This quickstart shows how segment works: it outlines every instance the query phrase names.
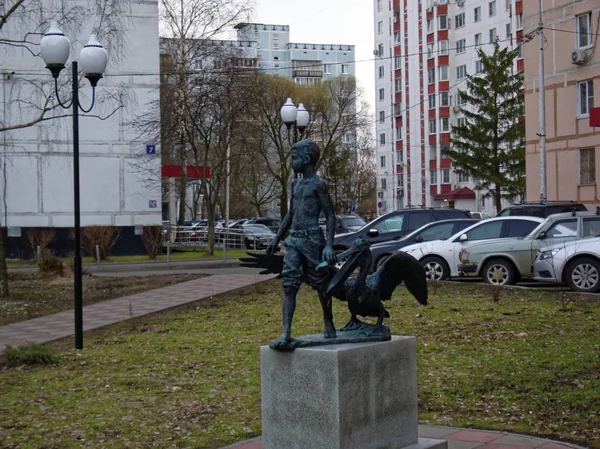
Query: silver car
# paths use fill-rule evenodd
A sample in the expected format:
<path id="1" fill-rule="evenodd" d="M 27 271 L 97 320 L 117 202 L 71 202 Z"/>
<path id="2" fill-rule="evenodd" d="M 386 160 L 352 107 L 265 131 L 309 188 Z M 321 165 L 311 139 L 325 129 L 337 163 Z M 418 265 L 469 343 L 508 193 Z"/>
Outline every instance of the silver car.
<path id="1" fill-rule="evenodd" d="M 600 292 L 600 238 L 586 238 L 555 245 L 539 253 L 534 261 L 534 279 L 546 282 L 566 283 L 572 290 L 581 292 L 596 293 Z"/>
<path id="2" fill-rule="evenodd" d="M 502 241 L 470 244 L 465 246 L 459 255 L 458 271 L 464 276 L 482 277 L 485 283 L 500 285 L 510 285 L 516 283 L 523 277 L 533 278 L 533 264 L 537 254 L 556 244 L 591 236 L 600 236 L 600 217 L 594 212 L 579 212 L 563 213 L 551 215 L 525 237 L 508 239 Z"/>

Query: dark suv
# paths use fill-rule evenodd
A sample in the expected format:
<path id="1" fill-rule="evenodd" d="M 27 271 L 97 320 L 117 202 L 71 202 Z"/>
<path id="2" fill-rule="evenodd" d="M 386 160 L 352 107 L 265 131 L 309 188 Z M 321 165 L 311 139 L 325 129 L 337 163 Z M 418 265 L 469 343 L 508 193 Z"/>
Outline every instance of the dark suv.
<path id="1" fill-rule="evenodd" d="M 539 202 L 535 203 L 529 203 L 515 204 L 501 210 L 496 216 L 534 216 L 542 218 L 546 218 L 550 215 L 558 213 L 578 211 L 586 211 L 588 210 L 585 205 L 572 201 L 550 201 L 543 203 Z"/>
<path id="2" fill-rule="evenodd" d="M 461 218 L 470 218 L 469 212 L 464 210 L 444 208 L 415 209 L 398 210 L 379 217 L 367 224 L 358 231 L 349 233 L 336 235 L 334 239 L 334 250 L 347 250 L 358 237 L 365 237 L 369 234 L 369 240 L 373 243 L 377 243 L 401 238 L 426 224 L 439 220 Z M 375 236 L 376 233 L 369 233 L 370 230 L 377 230 L 379 235 Z"/>

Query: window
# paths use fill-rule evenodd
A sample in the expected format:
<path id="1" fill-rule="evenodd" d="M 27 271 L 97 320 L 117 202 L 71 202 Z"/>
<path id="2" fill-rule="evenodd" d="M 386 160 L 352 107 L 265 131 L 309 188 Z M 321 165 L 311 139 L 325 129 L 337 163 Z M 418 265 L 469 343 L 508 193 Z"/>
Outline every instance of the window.
<path id="1" fill-rule="evenodd" d="M 496 221 L 494 222 L 485 222 L 467 232 L 466 234 L 469 241 L 473 241 L 489 239 L 500 238 L 502 229 L 503 223 L 502 221 Z"/>
<path id="2" fill-rule="evenodd" d="M 591 12 L 587 13 L 576 16 L 576 30 L 577 48 L 584 48 L 590 46 L 592 43 L 592 35 Z"/>
<path id="3" fill-rule="evenodd" d="M 580 184 L 586 184 L 595 183 L 595 148 L 581 148 L 580 151 Z"/>
<path id="4" fill-rule="evenodd" d="M 330 74 L 331 72 L 331 65 L 329 64 L 324 64 L 323 66 L 323 70 L 325 74 Z"/>
<path id="5" fill-rule="evenodd" d="M 450 237 L 455 233 L 453 231 L 454 227 L 454 223 L 437 223 L 428 227 L 419 234 L 421 241 L 430 241 L 437 240 L 446 239 Z"/>
<path id="6" fill-rule="evenodd" d="M 465 26 L 465 14 L 464 12 L 455 16 L 455 28 L 460 28 L 464 26 Z"/>
<path id="7" fill-rule="evenodd" d="M 494 43 L 496 41 L 497 35 L 496 28 L 494 28 L 489 30 L 489 41 L 490 43 Z"/>
<path id="8" fill-rule="evenodd" d="M 401 67 L 401 56 L 395 56 L 394 59 L 394 69 L 400 69 Z"/>
<path id="9" fill-rule="evenodd" d="M 385 90 L 384 88 L 380 88 L 379 91 L 379 101 L 383 101 L 385 98 Z"/>
<path id="10" fill-rule="evenodd" d="M 429 134 L 435 134 L 436 132 L 436 121 L 434 118 L 433 120 L 429 120 Z"/>
<path id="11" fill-rule="evenodd" d="M 512 0 L 506 0 L 505 5 L 505 9 L 508 10 L 509 10 L 511 6 Z"/>
<path id="12" fill-rule="evenodd" d="M 380 146 L 384 146 L 386 141 L 386 140 L 385 136 L 386 137 L 385 133 L 381 133 L 380 136 Z"/>
<path id="13" fill-rule="evenodd" d="M 430 170 L 430 184 L 432 185 L 436 185 L 437 183 L 437 170 Z"/>
<path id="14" fill-rule="evenodd" d="M 386 190 L 387 186 L 387 182 L 386 178 L 382 178 L 381 181 L 381 188 L 382 190 Z"/>
<path id="15" fill-rule="evenodd" d="M 393 107 L 394 109 L 394 116 L 400 116 L 402 112 L 402 110 L 401 103 L 394 103 Z"/>
<path id="16" fill-rule="evenodd" d="M 402 90 L 402 80 L 399 78 L 398 78 L 394 80 L 395 93 L 396 92 L 401 92 Z"/>
<path id="17" fill-rule="evenodd" d="M 479 22 L 481 19 L 481 7 L 475 7 L 474 10 L 474 22 Z"/>
<path id="18" fill-rule="evenodd" d="M 444 118 L 440 118 L 440 132 L 449 132 L 450 130 L 449 122 L 449 118 L 445 117 Z"/>
<path id="19" fill-rule="evenodd" d="M 443 40 L 439 42 L 439 54 L 442 55 L 448 55 L 449 50 L 449 45 L 448 40 Z"/>
<path id="20" fill-rule="evenodd" d="M 430 68 L 429 70 L 428 68 L 428 83 L 431 84 L 435 82 L 435 70 L 434 68 Z"/>
<path id="21" fill-rule="evenodd" d="M 482 60 L 477 60 L 475 63 L 475 72 L 476 74 L 480 74 L 483 73 L 483 64 Z"/>
<path id="22" fill-rule="evenodd" d="M 489 12 L 489 17 L 492 17 L 496 15 L 496 0 L 489 2 L 488 6 Z"/>
<path id="23" fill-rule="evenodd" d="M 378 34 L 383 34 L 383 21 L 379 21 L 377 25 Z"/>
<path id="24" fill-rule="evenodd" d="M 435 56 L 434 51 L 435 45 L 434 43 L 430 43 L 428 44 L 427 45 L 427 58 L 430 59 L 434 57 Z"/>
<path id="25" fill-rule="evenodd" d="M 396 129 L 396 140 L 402 140 L 402 128 L 401 126 L 397 126 Z M 398 162 L 401 162 L 402 159 L 399 159 Z"/>
<path id="26" fill-rule="evenodd" d="M 583 237 L 590 236 L 598 236 L 600 233 L 600 221 L 597 216 L 593 218 L 589 217 L 583 217 Z"/>
<path id="27" fill-rule="evenodd" d="M 566 220 L 559 220 L 552 224 L 546 231 L 546 236 L 549 238 L 577 237 L 577 219 L 568 219 Z"/>
<path id="28" fill-rule="evenodd" d="M 342 64 L 341 67 L 341 73 L 344 74 L 348 74 L 349 72 L 349 66 L 346 64 Z"/>
<path id="29" fill-rule="evenodd" d="M 394 31 L 394 43 L 397 44 L 401 42 L 401 35 L 400 31 L 396 31 L 395 33 Z"/>
<path id="30" fill-rule="evenodd" d="M 429 109 L 434 109 L 436 106 L 436 94 L 429 94 L 428 101 L 429 105 Z"/>
<path id="31" fill-rule="evenodd" d="M 440 143 L 440 148 L 441 158 L 446 158 L 448 157 L 447 150 L 449 149 L 450 145 L 449 143 L 442 143 L 441 145 Z"/>
<path id="32" fill-rule="evenodd" d="M 465 173 L 459 173 L 459 183 L 464 183 L 469 182 L 469 175 Z"/>
<path id="33" fill-rule="evenodd" d="M 443 169 L 441 170 L 442 178 L 442 184 L 449 184 L 450 182 L 450 169 Z"/>
<path id="34" fill-rule="evenodd" d="M 401 188 L 402 188 L 404 184 L 403 180 L 404 180 L 403 174 L 398 174 L 397 177 L 397 186 Z"/>
<path id="35" fill-rule="evenodd" d="M 522 13 L 516 15 L 516 29 L 521 29 L 522 27 L 523 18 Z"/>
<path id="36" fill-rule="evenodd" d="M 380 156 L 380 168 L 385 168 L 386 166 L 386 156 L 384 155 L 382 156 Z"/>
<path id="37" fill-rule="evenodd" d="M 577 83 L 578 95 L 578 117 L 584 117 L 589 116 L 590 108 L 594 107 L 594 101 L 593 80 L 588 80 L 586 81 L 582 81 Z"/>
<path id="38" fill-rule="evenodd" d="M 379 57 L 383 57 L 384 55 L 384 48 L 383 44 L 378 44 L 378 55 Z"/>
<path id="39" fill-rule="evenodd" d="M 404 218 L 404 214 L 400 214 L 394 215 L 390 217 L 386 217 L 373 226 L 373 229 L 376 229 L 380 234 L 389 232 L 402 231 Z"/>
<path id="40" fill-rule="evenodd" d="M 466 50 L 466 39 L 461 39 L 456 42 L 456 53 L 464 53 Z"/>
<path id="41" fill-rule="evenodd" d="M 380 111 L 379 114 L 379 122 L 383 124 L 384 122 L 385 124 L 385 111 Z"/>
<path id="42" fill-rule="evenodd" d="M 457 119 L 457 127 L 461 127 L 466 125 L 466 118 L 462 117 Z M 465 181 L 459 181 L 462 182 L 467 182 Z M 468 177 L 467 180 L 468 182 Z"/>
<path id="43" fill-rule="evenodd" d="M 467 99 L 463 92 L 459 90 L 457 94 L 457 105 L 464 105 L 467 103 Z"/>
<path id="44" fill-rule="evenodd" d="M 382 0 L 377 0 L 377 11 L 382 11 Z"/>
<path id="45" fill-rule="evenodd" d="M 432 18 L 428 18 L 426 24 L 427 33 L 431 33 L 434 31 L 433 28 L 433 20 Z"/>
<path id="46" fill-rule="evenodd" d="M 512 220 L 508 222 L 509 228 L 507 237 L 517 238 L 527 236 L 536 226 L 537 228 L 538 223 L 526 220 Z"/>
<path id="47" fill-rule="evenodd" d="M 384 76 L 384 66 L 380 66 L 378 69 L 379 74 L 379 78 L 383 78 Z"/>
<path id="48" fill-rule="evenodd" d="M 448 80 L 448 66 L 446 65 L 439 67 L 439 79 L 440 81 L 444 81 Z"/>
<path id="49" fill-rule="evenodd" d="M 279 49 L 279 43 L 273 43 L 273 49 Z"/>
<path id="50" fill-rule="evenodd" d="M 463 65 L 456 67 L 456 78 L 459 79 L 465 78 L 467 75 L 467 69 L 466 65 Z"/>
<path id="51" fill-rule="evenodd" d="M 402 163 L 403 161 L 403 152 L 402 150 L 398 150 L 397 153 L 397 163 Z M 400 183 L 400 179 L 399 178 L 398 184 L 401 188 L 402 187 L 402 183 Z M 403 175 L 398 175 L 398 177 L 402 176 Z"/>
<path id="52" fill-rule="evenodd" d="M 202 60 L 198 60 L 194 62 L 194 70 L 202 70 Z"/>
<path id="53" fill-rule="evenodd" d="M 506 26 L 506 38 L 509 39 L 510 39 L 511 35 L 511 23 L 507 23 Z"/>
<path id="54" fill-rule="evenodd" d="M 440 106 L 449 106 L 449 95 L 448 91 L 443 91 L 439 93 L 440 99 Z"/>
<path id="55" fill-rule="evenodd" d="M 448 29 L 447 16 L 445 15 L 439 15 L 438 18 L 438 30 L 444 30 Z"/>
<path id="56" fill-rule="evenodd" d="M 482 43 L 482 34 L 480 33 L 476 33 L 478 34 L 475 34 L 474 44 L 476 49 L 481 47 Z"/>
<path id="57" fill-rule="evenodd" d="M 274 33 L 272 34 L 273 40 L 277 40 L 279 39 L 279 35 L 278 33 Z"/>

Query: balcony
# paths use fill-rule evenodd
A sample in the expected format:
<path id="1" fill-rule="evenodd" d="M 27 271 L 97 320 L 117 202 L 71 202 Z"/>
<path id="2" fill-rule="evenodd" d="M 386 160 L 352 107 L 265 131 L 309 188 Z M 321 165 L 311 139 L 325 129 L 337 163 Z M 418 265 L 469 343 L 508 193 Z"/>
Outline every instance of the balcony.
<path id="1" fill-rule="evenodd" d="M 323 71 L 319 70 L 293 70 L 293 78 L 322 78 L 323 76 Z"/>

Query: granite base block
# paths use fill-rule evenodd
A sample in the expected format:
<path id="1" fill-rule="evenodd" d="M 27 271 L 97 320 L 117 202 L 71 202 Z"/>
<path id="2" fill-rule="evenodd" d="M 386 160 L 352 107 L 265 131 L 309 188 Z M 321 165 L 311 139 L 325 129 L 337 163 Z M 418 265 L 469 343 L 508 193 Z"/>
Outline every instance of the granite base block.
<path id="1" fill-rule="evenodd" d="M 391 341 L 347 344 L 297 349 L 293 352 L 281 352 L 272 350 L 266 346 L 261 347 L 262 442 L 263 449 L 398 449 L 421 444 L 418 435 L 416 361 L 416 337 L 393 336 Z M 414 449 L 429 448 L 429 446 L 415 446 Z"/>

